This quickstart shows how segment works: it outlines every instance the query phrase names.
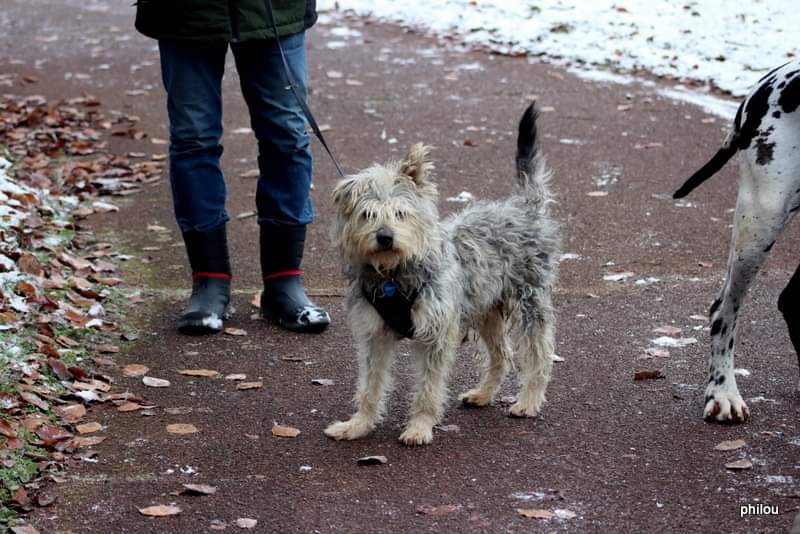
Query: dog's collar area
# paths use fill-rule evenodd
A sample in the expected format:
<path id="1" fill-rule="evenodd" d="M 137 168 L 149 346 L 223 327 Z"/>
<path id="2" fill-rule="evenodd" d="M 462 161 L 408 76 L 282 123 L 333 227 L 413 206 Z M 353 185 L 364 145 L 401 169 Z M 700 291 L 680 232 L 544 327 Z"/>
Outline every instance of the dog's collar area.
<path id="1" fill-rule="evenodd" d="M 405 338 L 412 338 L 414 334 L 414 327 L 411 312 L 414 303 L 422 288 L 417 288 L 404 292 L 396 281 L 392 278 L 382 278 L 372 289 L 364 286 L 362 288 L 367 299 L 390 328 Z"/>

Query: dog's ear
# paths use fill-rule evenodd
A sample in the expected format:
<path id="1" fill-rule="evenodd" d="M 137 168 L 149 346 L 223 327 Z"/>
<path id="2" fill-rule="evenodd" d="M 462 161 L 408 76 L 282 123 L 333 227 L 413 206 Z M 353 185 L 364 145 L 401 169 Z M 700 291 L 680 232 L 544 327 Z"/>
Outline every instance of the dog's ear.
<path id="1" fill-rule="evenodd" d="M 400 164 L 400 171 L 403 175 L 407 176 L 414 182 L 419 185 L 423 184 L 428 178 L 430 172 L 434 167 L 433 163 L 428 159 L 431 147 L 420 143 L 416 143 L 410 147 L 407 154 Z"/>
<path id="2" fill-rule="evenodd" d="M 346 178 L 338 182 L 333 191 L 333 200 L 334 204 L 340 207 L 345 207 L 345 210 L 347 210 L 346 206 L 352 203 L 353 192 L 356 182 L 355 178 L 349 177 L 351 178 Z"/>

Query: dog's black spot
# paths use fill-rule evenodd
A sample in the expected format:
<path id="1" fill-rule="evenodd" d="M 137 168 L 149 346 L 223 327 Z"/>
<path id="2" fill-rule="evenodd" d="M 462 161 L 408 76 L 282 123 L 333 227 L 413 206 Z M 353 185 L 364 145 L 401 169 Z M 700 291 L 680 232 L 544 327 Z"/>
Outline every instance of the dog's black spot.
<path id="1" fill-rule="evenodd" d="M 773 162 L 775 144 L 774 142 L 768 143 L 766 141 L 766 137 L 762 136 L 757 138 L 756 143 L 756 163 L 763 166 Z"/>
<path id="2" fill-rule="evenodd" d="M 706 395 L 705 398 L 705 402 L 706 404 L 713 399 L 713 396 L 711 395 Z"/>
<path id="3" fill-rule="evenodd" d="M 723 375 L 721 375 L 715 379 L 715 383 L 716 385 L 720 385 L 724 383 L 725 381 L 725 376 Z"/>
<path id="4" fill-rule="evenodd" d="M 734 340 L 735 339 L 731 338 L 728 345 L 728 349 L 731 350 L 733 349 L 734 344 Z"/>
<path id="5" fill-rule="evenodd" d="M 791 209 L 790 212 L 794 212 L 798 210 L 799 208 L 800 210 L 800 204 L 796 206 Z"/>
<path id="6" fill-rule="evenodd" d="M 717 335 L 720 331 L 722 327 L 723 322 L 721 318 L 717 318 L 712 324 L 710 334 L 712 337 Z"/>
<path id="7" fill-rule="evenodd" d="M 722 329 L 720 335 L 723 336 L 728 332 L 728 326 L 727 324 L 723 324 Z"/>
<path id="8" fill-rule="evenodd" d="M 780 111 L 776 111 L 772 113 L 773 118 L 779 119 L 781 117 L 781 113 Z"/>
<path id="9" fill-rule="evenodd" d="M 800 77 L 796 77 L 789 82 L 783 90 L 778 100 L 778 104 L 785 113 L 793 113 L 800 105 Z"/>
<path id="10" fill-rule="evenodd" d="M 775 243 L 775 241 L 773 241 L 765 248 L 764 252 L 766 253 L 770 251 L 773 247 Z"/>
<path id="11" fill-rule="evenodd" d="M 737 114 L 737 124 L 742 124 L 739 128 L 738 143 L 738 147 L 743 150 L 748 148 L 753 140 L 759 133 L 759 129 L 763 118 L 769 110 L 769 98 L 772 94 L 775 81 L 775 76 L 764 79 L 762 84 L 758 87 L 744 106 L 744 110 L 746 117 L 743 123 L 741 123 L 742 116 L 741 111 L 741 106 Z"/>
<path id="12" fill-rule="evenodd" d="M 718 300 L 715 300 L 711 307 L 709 312 L 709 316 L 712 316 L 719 307 L 721 304 L 721 299 L 716 299 Z"/>

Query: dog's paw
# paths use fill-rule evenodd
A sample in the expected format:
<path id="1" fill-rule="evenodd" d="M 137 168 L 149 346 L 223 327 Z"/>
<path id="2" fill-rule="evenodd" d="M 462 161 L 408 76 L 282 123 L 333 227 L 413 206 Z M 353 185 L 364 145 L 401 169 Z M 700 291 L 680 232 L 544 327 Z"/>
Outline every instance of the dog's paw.
<path id="1" fill-rule="evenodd" d="M 324 431 L 325 435 L 337 440 L 353 440 L 364 436 L 373 430 L 373 426 L 363 419 L 357 418 L 353 418 L 344 422 L 337 421 L 328 426 Z"/>
<path id="2" fill-rule="evenodd" d="M 483 407 L 488 405 L 492 402 L 492 398 L 480 389 L 476 388 L 477 389 L 472 389 L 460 395 L 459 398 L 463 405 L 473 407 Z"/>
<path id="3" fill-rule="evenodd" d="M 540 410 L 539 406 L 535 406 L 530 404 L 524 404 L 518 401 L 510 407 L 508 415 L 511 417 L 522 418 L 529 418 L 537 416 Z"/>
<path id="4" fill-rule="evenodd" d="M 412 421 L 408 425 L 404 432 L 400 435 L 399 440 L 402 443 L 407 446 L 419 446 L 431 443 L 433 439 L 433 430 L 431 425 L 420 423 L 416 423 Z"/>
<path id="5" fill-rule="evenodd" d="M 732 391 L 716 388 L 714 384 L 710 384 L 706 391 L 704 413 L 704 419 L 708 421 L 712 421 L 728 423 L 741 423 L 747 420 L 749 416 L 749 410 L 738 391 Z"/>

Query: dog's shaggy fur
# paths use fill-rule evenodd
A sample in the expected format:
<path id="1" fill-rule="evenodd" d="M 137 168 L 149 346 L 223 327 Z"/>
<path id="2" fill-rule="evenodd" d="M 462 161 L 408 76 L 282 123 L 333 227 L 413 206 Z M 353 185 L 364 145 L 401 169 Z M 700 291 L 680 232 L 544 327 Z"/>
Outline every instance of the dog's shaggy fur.
<path id="1" fill-rule="evenodd" d="M 515 355 L 521 391 L 509 415 L 531 418 L 539 413 L 551 375 L 555 322 L 551 297 L 557 274 L 559 254 L 559 229 L 548 213 L 550 194 L 548 188 L 549 173 L 536 143 L 536 111 L 531 104 L 520 122 L 516 163 L 520 192 L 502 201 L 478 202 L 446 220 L 439 220 L 436 187 L 431 180 L 432 165 L 428 159 L 428 147 L 416 143 L 402 161 L 373 166 L 340 182 L 333 193 L 337 214 L 334 232 L 335 242 L 345 262 L 348 281 L 348 317 L 358 348 L 359 375 L 355 402 L 357 410 L 348 421 L 332 423 L 324 432 L 334 439 L 356 439 L 370 432 L 382 418 L 394 354 L 402 336 L 413 338 L 417 373 L 409 420 L 399 440 L 410 446 L 431 443 L 434 426 L 442 417 L 446 397 L 447 379 L 459 346 L 470 328 L 478 332 L 488 350 L 489 364 L 479 385 L 460 396 L 465 405 L 486 406 L 492 401 Z M 392 328 L 373 304 L 377 293 L 384 292 L 388 281 L 402 296 L 411 328 L 407 332 Z"/>
<path id="2" fill-rule="evenodd" d="M 712 347 L 709 362 L 709 375 L 705 395 L 704 418 L 724 422 L 741 422 L 749 416 L 748 409 L 739 392 L 734 375 L 734 354 L 738 312 L 749 286 L 779 235 L 800 207 L 800 60 L 793 60 L 771 71 L 760 80 L 739 107 L 732 129 L 721 149 L 674 194 L 675 198 L 682 198 L 722 168 L 727 161 L 740 152 L 740 182 L 725 284 L 710 311 Z M 783 314 L 795 349 L 800 359 L 800 267 L 778 299 L 778 307 Z"/>

